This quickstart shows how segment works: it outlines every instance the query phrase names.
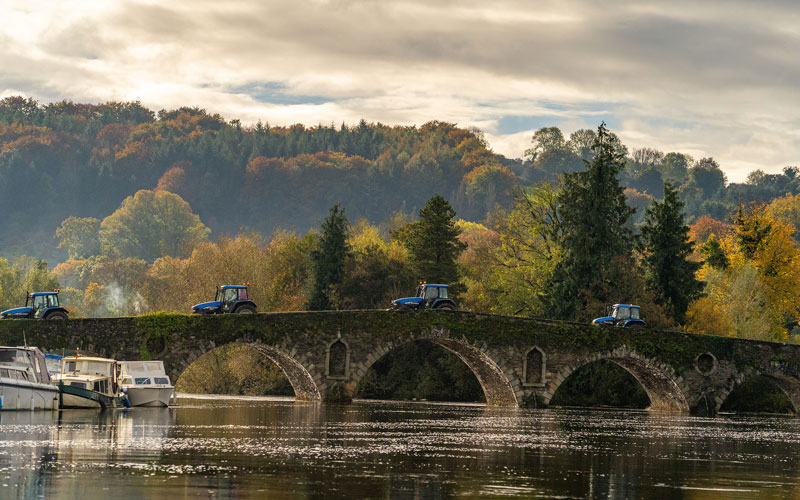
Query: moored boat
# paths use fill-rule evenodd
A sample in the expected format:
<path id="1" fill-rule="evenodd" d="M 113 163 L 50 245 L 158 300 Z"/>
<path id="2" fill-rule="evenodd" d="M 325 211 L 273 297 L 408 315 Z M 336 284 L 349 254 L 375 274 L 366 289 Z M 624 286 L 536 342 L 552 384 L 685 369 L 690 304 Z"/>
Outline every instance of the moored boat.
<path id="1" fill-rule="evenodd" d="M 60 408 L 117 408 L 129 406 L 128 401 L 120 390 L 119 380 L 121 375 L 121 364 L 113 359 L 83 356 L 65 356 L 61 361 L 61 372 L 54 377 L 60 391 Z"/>
<path id="2" fill-rule="evenodd" d="M 122 361 L 123 372 L 121 382 L 122 388 L 132 406 L 164 407 L 168 406 L 175 389 L 165 371 L 163 361 Z"/>
<path id="3" fill-rule="evenodd" d="M 51 385 L 43 353 L 36 347 L 10 347 L 0 346 L 0 410 L 35 410 L 39 409 L 52 410 L 58 410 L 58 389 Z"/>

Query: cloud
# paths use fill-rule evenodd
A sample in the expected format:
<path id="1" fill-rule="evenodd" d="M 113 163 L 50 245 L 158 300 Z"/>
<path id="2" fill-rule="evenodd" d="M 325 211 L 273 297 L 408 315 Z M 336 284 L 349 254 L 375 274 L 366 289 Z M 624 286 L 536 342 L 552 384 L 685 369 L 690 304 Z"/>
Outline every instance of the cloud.
<path id="1" fill-rule="evenodd" d="M 753 4 L 745 1 L 597 2 L 570 0 L 558 2 L 498 1 L 388 1 L 366 0 L 273 1 L 111 2 L 72 1 L 54 4 L 31 0 L 6 2 L 0 11 L 8 21 L 0 30 L 0 65 L 8 70 L 0 74 L 0 93 L 22 93 L 44 101 L 66 99 L 89 101 L 139 99 L 154 110 L 192 104 L 246 122 L 264 121 L 272 124 L 357 122 L 360 118 L 391 124 L 419 124 L 435 119 L 482 127 L 495 150 L 509 156 L 521 156 L 533 131 L 541 125 L 558 125 L 567 133 L 605 120 L 631 148 L 647 146 L 715 157 L 733 180 L 741 180 L 752 167 L 774 172 L 787 164 L 800 164 L 800 112 L 795 83 L 800 79 L 800 31 L 794 22 L 800 9 L 790 1 Z"/>

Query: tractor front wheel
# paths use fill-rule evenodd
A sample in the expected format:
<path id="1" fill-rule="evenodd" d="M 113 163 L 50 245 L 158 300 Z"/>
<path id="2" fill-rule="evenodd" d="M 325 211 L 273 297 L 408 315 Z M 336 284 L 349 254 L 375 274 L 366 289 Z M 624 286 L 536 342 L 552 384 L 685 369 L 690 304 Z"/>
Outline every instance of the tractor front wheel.
<path id="1" fill-rule="evenodd" d="M 66 314 L 65 314 L 61 312 L 54 312 L 47 317 L 48 320 L 64 320 L 68 319 Z"/>
<path id="2" fill-rule="evenodd" d="M 454 311 L 455 309 L 455 307 L 451 304 L 443 304 L 435 308 L 435 310 L 443 310 Z"/>
<path id="3" fill-rule="evenodd" d="M 256 312 L 255 308 L 251 306 L 247 305 L 243 305 L 236 309 L 235 313 L 238 314 L 255 314 Z"/>

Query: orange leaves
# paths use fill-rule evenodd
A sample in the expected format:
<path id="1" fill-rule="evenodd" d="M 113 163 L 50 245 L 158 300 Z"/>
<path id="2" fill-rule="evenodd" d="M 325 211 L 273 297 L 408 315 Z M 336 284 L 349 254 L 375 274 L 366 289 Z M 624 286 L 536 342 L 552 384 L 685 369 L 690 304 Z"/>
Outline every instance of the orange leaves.
<path id="1" fill-rule="evenodd" d="M 696 247 L 704 244 L 713 233 L 718 239 L 722 239 L 728 236 L 732 229 L 731 225 L 704 215 L 698 219 L 695 223 L 690 226 L 689 236 L 691 241 L 695 243 Z"/>

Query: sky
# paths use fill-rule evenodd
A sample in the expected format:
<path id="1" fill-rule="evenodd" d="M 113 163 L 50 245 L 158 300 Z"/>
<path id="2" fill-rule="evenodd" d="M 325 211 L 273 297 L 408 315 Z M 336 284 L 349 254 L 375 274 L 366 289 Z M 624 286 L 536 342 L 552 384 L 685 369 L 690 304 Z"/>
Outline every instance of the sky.
<path id="1" fill-rule="evenodd" d="M 682 1 L 498 0 L 493 2 L 466 0 L 267 0 L 76 1 L 0 0 L 0 98 L 19 94 L 44 103 L 65 100 L 91 103 L 138 100 L 153 111 L 193 105 L 246 124 L 356 124 L 360 119 L 392 125 L 420 125 L 433 119 L 481 129 L 495 152 L 514 158 L 522 157 L 535 129 L 558 125 L 566 135 L 581 128 L 596 128 L 603 120 L 630 148 L 649 147 L 717 159 L 730 181 L 741 182 L 756 168 L 772 174 L 800 161 L 800 3 L 793 1 Z"/>

